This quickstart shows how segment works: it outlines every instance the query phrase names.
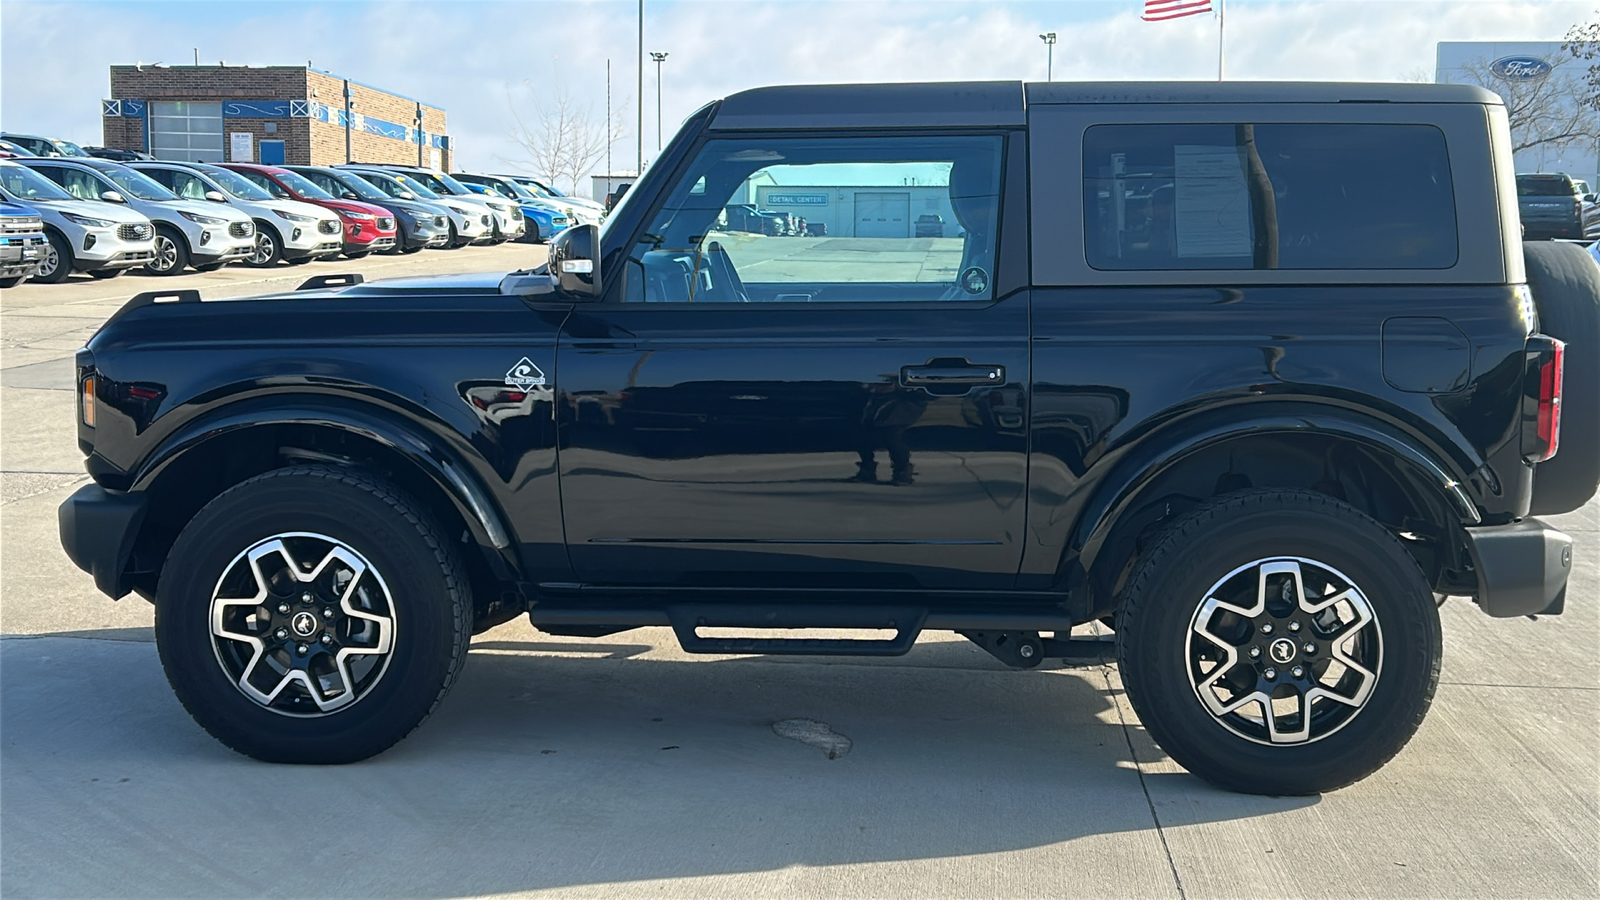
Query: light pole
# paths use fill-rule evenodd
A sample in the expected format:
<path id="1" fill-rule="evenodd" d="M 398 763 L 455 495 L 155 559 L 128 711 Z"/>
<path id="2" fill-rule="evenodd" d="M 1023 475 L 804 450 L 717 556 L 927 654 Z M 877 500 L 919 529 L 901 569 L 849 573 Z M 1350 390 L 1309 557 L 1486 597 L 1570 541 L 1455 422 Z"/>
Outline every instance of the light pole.
<path id="1" fill-rule="evenodd" d="M 639 0 L 638 7 L 638 47 L 636 59 L 637 75 L 637 90 L 635 98 L 637 118 L 636 129 L 636 176 L 642 173 L 642 100 L 643 81 L 642 70 L 644 52 L 643 47 L 643 26 L 644 0 Z"/>
<path id="2" fill-rule="evenodd" d="M 1047 81 L 1053 81 L 1053 47 L 1057 40 L 1057 36 L 1055 32 L 1047 32 L 1039 35 L 1040 39 L 1047 45 Z"/>
<path id="3" fill-rule="evenodd" d="M 668 52 L 651 52 L 650 56 L 657 66 L 657 96 L 658 156 L 663 146 L 662 137 L 661 110 L 662 106 L 662 65 L 668 56 Z"/>

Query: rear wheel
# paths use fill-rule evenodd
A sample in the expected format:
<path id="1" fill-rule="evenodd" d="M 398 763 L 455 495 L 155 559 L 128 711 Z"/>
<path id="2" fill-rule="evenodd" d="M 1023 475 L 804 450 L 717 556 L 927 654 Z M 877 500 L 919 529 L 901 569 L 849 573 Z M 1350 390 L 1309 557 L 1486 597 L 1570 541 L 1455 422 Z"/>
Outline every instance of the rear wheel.
<path id="1" fill-rule="evenodd" d="M 1136 565 L 1119 607 L 1116 630 L 1120 671 L 1131 703 L 1151 735 L 1173 759 L 1200 777 L 1230 790 L 1264 794 L 1304 794 L 1331 790 L 1367 777 L 1396 754 L 1418 729 L 1436 688 L 1443 644 L 1434 596 L 1416 563 L 1394 535 L 1355 508 L 1320 493 L 1290 490 L 1260 490 L 1227 495 L 1207 502 L 1175 521 Z"/>
<path id="2" fill-rule="evenodd" d="M 1537 308 L 1540 332 L 1566 342 L 1559 450 L 1553 458 L 1535 466 L 1531 515 L 1550 515 L 1573 511 L 1588 503 L 1600 485 L 1600 269 L 1587 252 L 1574 245 L 1553 242 L 1524 244 L 1527 281 Z"/>
<path id="3" fill-rule="evenodd" d="M 439 703 L 464 664 L 470 635 L 471 607 L 460 561 L 428 513 L 396 487 L 356 471 L 321 466 L 302 466 L 265 473 L 234 487 L 208 504 L 180 534 L 162 574 L 156 607 L 156 639 L 165 671 L 182 704 L 202 727 L 231 749 L 269 762 L 330 764 L 356 761 L 380 753 L 413 731 Z"/>
<path id="4" fill-rule="evenodd" d="M 71 248 L 65 238 L 56 232 L 50 230 L 47 234 L 47 244 L 44 257 L 34 277 L 37 281 L 45 283 L 60 283 L 72 272 L 74 259 Z"/>

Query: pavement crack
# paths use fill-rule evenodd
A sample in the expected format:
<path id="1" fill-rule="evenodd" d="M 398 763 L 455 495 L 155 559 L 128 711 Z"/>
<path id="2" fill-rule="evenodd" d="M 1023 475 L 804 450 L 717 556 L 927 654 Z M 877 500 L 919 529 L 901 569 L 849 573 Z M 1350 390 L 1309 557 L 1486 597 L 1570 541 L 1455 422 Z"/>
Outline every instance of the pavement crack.
<path id="1" fill-rule="evenodd" d="M 1150 812 L 1155 829 L 1172 875 L 1179 900 L 1186 900 L 1186 892 L 1166 835 L 1150 793 L 1141 762 L 1138 757 L 1131 736 L 1131 728 L 1123 713 L 1122 704 L 1113 702 L 1113 706 L 1116 710 L 1139 782 Z M 1104 667 L 1101 672 L 1108 694 L 1113 694 L 1117 691 L 1110 682 L 1109 667 Z"/>

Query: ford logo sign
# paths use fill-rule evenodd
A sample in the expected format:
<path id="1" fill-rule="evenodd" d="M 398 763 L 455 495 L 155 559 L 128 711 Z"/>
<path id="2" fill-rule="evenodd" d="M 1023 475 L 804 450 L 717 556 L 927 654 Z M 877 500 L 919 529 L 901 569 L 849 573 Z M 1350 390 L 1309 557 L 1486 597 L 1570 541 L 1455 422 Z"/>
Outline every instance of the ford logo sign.
<path id="1" fill-rule="evenodd" d="M 1542 78 L 1550 74 L 1553 67 L 1547 60 L 1529 56 L 1510 56 L 1495 60 L 1489 68 L 1496 76 L 1509 81 L 1530 81 Z"/>

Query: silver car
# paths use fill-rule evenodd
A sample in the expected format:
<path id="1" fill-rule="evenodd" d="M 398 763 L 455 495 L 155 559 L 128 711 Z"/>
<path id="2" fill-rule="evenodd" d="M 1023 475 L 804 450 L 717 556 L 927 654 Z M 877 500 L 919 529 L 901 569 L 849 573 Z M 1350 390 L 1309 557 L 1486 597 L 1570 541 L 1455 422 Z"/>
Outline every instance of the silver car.
<path id="1" fill-rule="evenodd" d="M 488 243 L 501 243 L 519 238 L 524 234 L 526 225 L 520 206 L 513 201 L 504 198 L 487 196 L 475 192 L 448 174 L 438 170 L 412 166 L 386 165 L 381 167 L 398 174 L 402 174 L 424 185 L 435 193 L 454 201 L 476 203 L 487 207 L 494 217 L 493 228 Z"/>
<path id="2" fill-rule="evenodd" d="M 390 196 L 402 200 L 422 200 L 442 206 L 449 214 L 449 247 L 455 248 L 474 243 L 489 242 L 493 237 L 494 216 L 484 205 L 464 202 L 459 198 L 439 195 L 408 175 L 375 167 L 351 165 L 334 168 L 348 168 Z"/>
<path id="3" fill-rule="evenodd" d="M 255 228 L 252 217 L 224 205 L 182 199 L 142 173 L 123 164 L 97 159 L 27 159 L 18 162 L 51 178 L 79 199 L 96 199 L 125 204 L 148 217 L 156 227 L 156 257 L 147 267 L 153 274 L 174 275 L 191 265 L 198 271 L 213 271 L 230 262 L 247 259 L 255 249 Z"/>
<path id="4" fill-rule="evenodd" d="M 38 172 L 10 161 L 0 160 L 0 199 L 35 209 L 43 220 L 48 244 L 33 280 L 45 283 L 61 282 L 75 269 L 100 279 L 114 277 L 131 268 L 146 265 L 155 258 L 155 228 L 148 218 L 125 205 L 94 200 L 80 200 Z"/>
<path id="5" fill-rule="evenodd" d="M 271 267 L 284 260 L 294 264 L 341 253 L 343 226 L 337 216 L 318 206 L 296 200 L 275 198 L 265 190 L 237 173 L 220 167 L 185 162 L 132 162 L 129 166 L 144 173 L 184 199 L 227 204 L 252 217 L 256 227 L 255 251 L 245 262 L 254 267 Z"/>

